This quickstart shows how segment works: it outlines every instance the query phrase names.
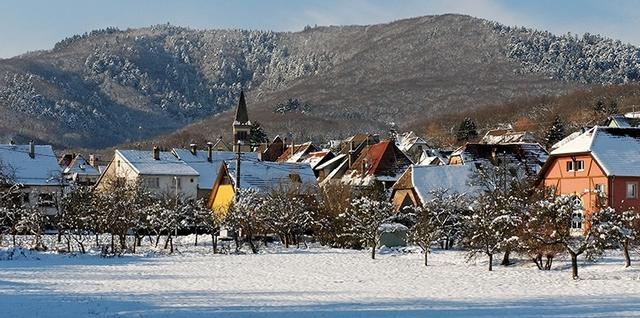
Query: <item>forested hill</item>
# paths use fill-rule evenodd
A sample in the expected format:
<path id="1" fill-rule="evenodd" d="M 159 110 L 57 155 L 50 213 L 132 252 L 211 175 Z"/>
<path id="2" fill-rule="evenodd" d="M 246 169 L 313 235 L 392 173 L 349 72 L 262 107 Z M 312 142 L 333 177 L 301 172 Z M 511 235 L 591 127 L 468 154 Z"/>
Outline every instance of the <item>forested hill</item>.
<path id="1" fill-rule="evenodd" d="M 438 115 L 471 110 L 487 104 L 500 103 L 522 96 L 558 95 L 576 87 L 637 81 L 640 76 L 640 56 L 636 47 L 597 36 L 558 36 L 545 32 L 506 27 L 496 23 L 461 15 L 444 15 L 413 18 L 380 25 L 316 27 L 293 33 L 237 30 L 196 30 L 166 25 L 127 30 L 107 29 L 69 38 L 57 43 L 52 50 L 35 52 L 0 61 L 0 138 L 22 140 L 33 139 L 61 146 L 100 148 L 175 132 L 172 136 L 157 137 L 169 142 L 209 139 L 228 132 L 230 124 L 229 112 L 242 88 L 247 91 L 250 116 L 264 125 L 270 134 L 289 133 L 296 138 L 332 138 L 358 131 L 383 132 L 394 122 L 401 126 Z"/>

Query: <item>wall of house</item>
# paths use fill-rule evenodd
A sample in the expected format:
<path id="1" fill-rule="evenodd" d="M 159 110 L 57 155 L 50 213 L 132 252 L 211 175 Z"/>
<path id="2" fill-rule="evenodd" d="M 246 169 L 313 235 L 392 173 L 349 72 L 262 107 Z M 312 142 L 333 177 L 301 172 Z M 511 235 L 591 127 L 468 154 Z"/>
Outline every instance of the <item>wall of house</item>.
<path id="1" fill-rule="evenodd" d="M 227 209 L 233 200 L 234 198 L 234 189 L 232 184 L 222 184 L 218 186 L 217 190 L 213 199 L 212 210 L 218 213 L 226 214 Z"/>
<path id="2" fill-rule="evenodd" d="M 544 185 L 548 187 L 554 187 L 558 194 L 566 194 L 564 195 L 576 194 L 581 197 L 585 211 L 593 211 L 597 209 L 597 197 L 594 191 L 598 184 L 604 185 L 605 194 L 609 196 L 609 185 L 608 178 L 604 173 L 595 160 L 589 155 L 578 155 L 576 156 L 567 156 L 551 158 L 548 160 L 554 160 L 551 166 L 544 175 Z M 580 171 L 566 171 L 567 162 L 574 160 L 578 161 L 580 160 L 584 161 L 584 169 Z"/>
<path id="3" fill-rule="evenodd" d="M 610 184 L 612 196 L 611 197 L 611 206 L 615 208 L 618 211 L 624 211 L 633 207 L 636 211 L 640 211 L 640 178 L 636 177 L 612 177 Z M 627 183 L 635 183 L 637 191 L 636 198 L 627 198 Z"/>
<path id="4" fill-rule="evenodd" d="M 404 206 L 408 206 L 409 201 L 411 206 L 419 206 L 419 201 L 415 194 L 415 192 L 411 189 L 400 189 L 398 190 L 394 190 L 392 197 L 392 202 L 396 210 L 397 211 L 401 211 Z"/>
<path id="5" fill-rule="evenodd" d="M 32 207 L 39 206 L 45 215 L 53 216 L 58 213 L 58 208 L 56 207 L 56 203 L 60 203 L 64 189 L 59 186 L 52 186 L 35 185 L 31 186 L 25 186 L 17 191 L 23 194 L 22 201 L 24 206 L 30 206 Z"/>
<path id="6" fill-rule="evenodd" d="M 462 165 L 463 163 L 462 159 L 460 155 L 454 155 L 449 158 L 449 160 L 448 164 L 451 165 Z"/>

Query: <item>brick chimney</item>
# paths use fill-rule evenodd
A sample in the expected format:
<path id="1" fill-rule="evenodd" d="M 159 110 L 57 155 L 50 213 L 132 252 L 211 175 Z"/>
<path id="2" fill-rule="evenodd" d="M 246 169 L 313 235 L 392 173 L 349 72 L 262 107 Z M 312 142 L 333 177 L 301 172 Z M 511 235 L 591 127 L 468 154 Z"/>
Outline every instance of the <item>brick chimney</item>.
<path id="1" fill-rule="evenodd" d="M 35 146 L 33 141 L 32 139 L 29 143 L 29 155 L 31 158 L 35 158 Z"/>
<path id="2" fill-rule="evenodd" d="M 153 149 L 152 156 L 153 154 L 153 159 L 156 160 L 160 160 L 160 149 L 156 146 L 154 146 Z"/>
<path id="3" fill-rule="evenodd" d="M 191 153 L 195 156 L 197 152 L 197 144 L 193 143 L 190 144 L 190 149 Z"/>
<path id="4" fill-rule="evenodd" d="M 207 142 L 207 160 L 208 162 L 212 162 L 212 158 L 213 146 L 214 144 L 211 142 Z"/>

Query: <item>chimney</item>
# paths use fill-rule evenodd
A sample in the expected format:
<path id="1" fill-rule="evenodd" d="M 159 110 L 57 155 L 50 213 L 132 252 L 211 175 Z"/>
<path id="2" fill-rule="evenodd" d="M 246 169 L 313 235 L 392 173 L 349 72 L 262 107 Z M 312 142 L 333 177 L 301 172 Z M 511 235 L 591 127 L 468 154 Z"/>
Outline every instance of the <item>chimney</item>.
<path id="1" fill-rule="evenodd" d="M 195 156 L 197 152 L 197 144 L 193 143 L 191 143 L 190 146 L 191 153 Z"/>
<path id="2" fill-rule="evenodd" d="M 97 168 L 97 158 L 95 154 L 90 154 L 89 157 L 89 165 L 90 165 Z"/>
<path id="3" fill-rule="evenodd" d="M 153 149 L 153 159 L 156 160 L 160 160 L 160 149 L 156 146 L 154 146 Z"/>
<path id="4" fill-rule="evenodd" d="M 16 144 L 14 140 L 12 138 L 10 141 L 10 145 L 15 145 Z"/>
<path id="5" fill-rule="evenodd" d="M 31 158 L 35 158 L 35 146 L 33 141 L 32 139 L 29 143 L 29 155 Z"/>
<path id="6" fill-rule="evenodd" d="M 208 162 L 212 162 L 212 158 L 213 144 L 212 142 L 207 142 L 207 160 Z"/>

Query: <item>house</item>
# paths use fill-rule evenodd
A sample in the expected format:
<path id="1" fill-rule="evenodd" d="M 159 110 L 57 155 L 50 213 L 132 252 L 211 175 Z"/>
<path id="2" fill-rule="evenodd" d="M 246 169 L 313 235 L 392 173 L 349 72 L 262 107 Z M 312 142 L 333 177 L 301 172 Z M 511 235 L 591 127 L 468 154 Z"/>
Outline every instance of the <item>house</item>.
<path id="1" fill-rule="evenodd" d="M 62 176 L 62 172 L 51 145 L 36 145 L 32 142 L 27 145 L 5 144 L 0 144 L 0 168 L 3 174 L 7 175 L 10 180 L 7 180 L 18 188 L 15 190 L 20 193 L 19 204 L 33 207 L 37 206 L 41 207 L 46 215 L 55 215 L 59 212 L 56 207 L 65 190 L 67 183 Z"/>
<path id="2" fill-rule="evenodd" d="M 370 145 L 375 144 L 379 142 L 379 137 L 376 135 L 362 134 L 358 134 L 336 143 L 333 143 L 332 149 L 336 149 L 336 156 L 324 163 L 319 165 L 315 168 L 318 179 L 322 184 L 326 184 L 330 182 L 340 182 L 345 173 L 352 165 L 364 149 Z"/>
<path id="3" fill-rule="evenodd" d="M 433 149 L 423 149 L 421 155 L 415 163 L 417 165 L 445 165 L 448 160 L 448 158 L 451 153 L 450 151 L 446 151 Z"/>
<path id="4" fill-rule="evenodd" d="M 78 154 L 71 160 L 67 166 L 63 167 L 62 173 L 65 179 L 71 183 L 74 184 L 86 186 L 90 186 L 94 185 L 97 181 L 101 174 L 99 170 L 88 162 L 83 156 Z"/>
<path id="5" fill-rule="evenodd" d="M 448 165 L 467 165 L 472 164 L 478 166 L 486 163 L 490 163 L 494 164 L 503 161 L 514 163 L 522 164 L 529 174 L 537 174 L 545 163 L 548 156 L 547 152 L 539 143 L 516 143 L 489 144 L 475 143 L 468 143 L 455 151 L 450 155 Z"/>
<path id="6" fill-rule="evenodd" d="M 199 173 L 185 162 L 177 158 L 170 152 L 160 151 L 158 147 L 154 147 L 152 151 L 130 150 L 116 150 L 113 159 L 108 165 L 106 170 L 99 179 L 96 185 L 98 191 L 108 190 L 110 181 L 119 180 L 127 182 L 139 182 L 155 195 L 166 195 L 177 196 L 186 199 L 196 199 L 198 190 Z"/>
<path id="7" fill-rule="evenodd" d="M 304 160 L 310 153 L 315 152 L 321 150 L 312 144 L 312 142 L 308 142 L 301 144 L 296 145 L 292 142 L 276 160 L 276 162 L 300 162 Z"/>
<path id="8" fill-rule="evenodd" d="M 433 191 L 445 189 L 450 192 L 472 195 L 480 194 L 482 189 L 471 184 L 472 177 L 475 169 L 472 165 L 452 165 L 426 166 L 412 165 L 399 179 L 392 187 L 391 198 L 393 203 L 397 210 L 401 210 L 407 206 L 420 206 L 432 198 Z"/>
<path id="9" fill-rule="evenodd" d="M 604 126 L 615 128 L 634 128 L 640 126 L 640 112 L 631 112 L 624 114 L 620 114 L 609 116 Z"/>
<path id="10" fill-rule="evenodd" d="M 430 148 L 426 141 L 422 138 L 418 136 L 412 131 L 399 135 L 395 141 L 397 147 L 411 158 L 413 162 L 417 162 L 424 151 Z"/>
<path id="11" fill-rule="evenodd" d="M 350 166 L 341 178 L 341 182 L 348 185 L 359 187 L 365 187 L 374 185 L 377 182 L 383 185 L 384 189 L 390 188 L 406 170 L 412 163 L 411 159 L 403 152 L 400 150 L 392 140 L 388 139 L 375 144 L 365 146 L 360 153 L 356 160 L 352 162 Z"/>
<path id="12" fill-rule="evenodd" d="M 242 160 L 240 164 L 239 183 L 238 181 L 236 161 L 226 161 L 221 165 L 212 189 L 208 202 L 208 207 L 217 212 L 226 213 L 226 210 L 234 199 L 235 193 L 237 188 L 244 189 L 252 189 L 262 192 L 267 192 L 272 189 L 280 187 L 293 185 L 297 187 L 316 188 L 318 184 L 312 170 L 308 164 L 298 163 L 280 163 L 264 161 Z"/>
<path id="13" fill-rule="evenodd" d="M 280 136 L 275 136 L 271 143 L 263 143 L 257 146 L 256 151 L 261 161 L 270 161 L 274 162 L 284 153 L 285 149 L 285 144 Z"/>
<path id="14" fill-rule="evenodd" d="M 237 154 L 230 151 L 214 151 L 216 146 L 212 143 L 207 143 L 207 147 L 206 151 L 198 150 L 196 144 L 191 144 L 189 149 L 174 148 L 172 152 L 178 160 L 182 161 L 198 172 L 197 195 L 198 199 L 202 198 L 208 200 L 212 188 L 220 170 L 220 166 L 226 161 L 232 161 L 236 159 Z M 241 154 L 243 160 L 249 160 L 258 161 L 257 153 L 250 152 Z"/>
<path id="15" fill-rule="evenodd" d="M 540 174 L 540 181 L 544 186 L 554 188 L 558 194 L 574 194 L 580 199 L 585 211 L 591 212 L 597 209 L 600 204 L 605 204 L 614 208 L 619 211 L 635 207 L 640 207 L 638 188 L 640 184 L 640 128 L 616 128 L 596 126 L 552 151 Z M 605 202 L 599 200 L 595 190 L 604 193 Z"/>

